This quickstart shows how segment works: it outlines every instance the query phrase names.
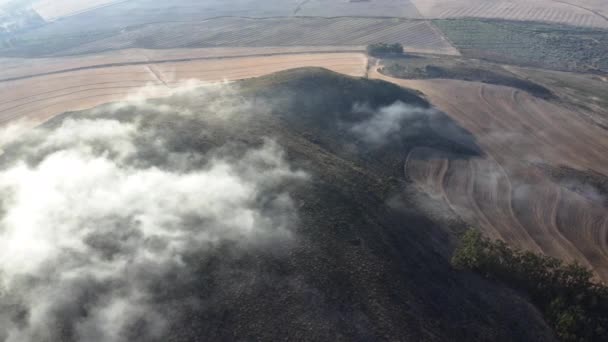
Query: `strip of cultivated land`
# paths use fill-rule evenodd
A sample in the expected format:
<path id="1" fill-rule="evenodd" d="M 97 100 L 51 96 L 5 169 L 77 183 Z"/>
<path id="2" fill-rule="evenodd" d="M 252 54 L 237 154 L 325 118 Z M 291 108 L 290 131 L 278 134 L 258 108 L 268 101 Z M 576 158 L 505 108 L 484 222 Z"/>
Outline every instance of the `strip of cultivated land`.
<path id="1" fill-rule="evenodd" d="M 41 0 L 34 7 L 43 18 L 50 20 L 61 18 L 67 20 L 67 24 L 79 23 L 88 19 L 94 27 L 125 26 L 165 21 L 169 18 L 180 18 L 180 20 L 197 20 L 225 16 L 270 17 L 303 16 L 322 16 L 326 17 L 347 16 L 357 16 L 398 17 L 417 18 L 421 16 L 410 0 L 384 0 L 362 1 L 328 0 L 222 0 L 174 0 L 167 2 L 152 0 Z M 107 4 L 111 5 L 100 8 L 99 7 Z M 77 12 L 82 14 L 74 16 Z"/>
<path id="2" fill-rule="evenodd" d="M 447 0 L 411 0 L 425 18 L 443 19 L 450 18 L 478 18 L 529 21 L 546 22 L 597 28 L 608 28 L 608 2 L 601 0 L 565 0 L 561 1 L 551 0 L 461 0 L 457 1 Z"/>
<path id="3" fill-rule="evenodd" d="M 120 1 L 122 0 L 40 0 L 31 7 L 44 19 L 48 21 L 55 20 L 64 17 L 77 14 L 89 10 Z"/>
<path id="4" fill-rule="evenodd" d="M 219 18 L 211 20 L 192 22 L 162 23 L 133 28 L 105 38 L 97 35 L 77 34 L 49 36 L 50 42 L 38 36 L 26 35 L 13 40 L 0 51 L 1 56 L 23 56 L 68 55 L 94 53 L 110 50 L 133 48 L 163 49 L 178 48 L 215 47 L 319 46 L 341 46 L 364 45 L 380 42 L 402 43 L 407 51 L 443 54 L 458 54 L 457 50 L 443 37 L 442 33 L 428 21 L 395 19 L 391 20 L 375 18 L 281 18 L 265 19 Z"/>
<path id="5" fill-rule="evenodd" d="M 183 21 L 189 21 L 230 16 L 245 16 L 255 18 L 304 16 L 333 17 L 343 16 L 364 17 L 433 18 L 481 18 L 549 22 L 588 27 L 608 27 L 608 3 L 603 0 L 412 0 L 384 0 L 362 1 L 330 0 L 233 0 L 229 2 L 217 0 L 174 0 L 169 3 L 149 0 L 42 0 L 35 3 L 33 7 L 41 17 L 48 21 L 62 19 L 52 24 L 55 30 L 64 30 L 70 27 L 88 25 L 90 30 L 102 32 L 118 28 L 153 23 L 165 22 L 169 18 L 179 18 Z"/>
<path id="6" fill-rule="evenodd" d="M 172 87 L 178 86 L 184 81 L 192 79 L 203 82 L 220 82 L 255 77 L 283 70 L 302 67 L 321 67 L 352 76 L 362 76 L 366 73 L 367 59 L 363 53 L 301 53 L 299 54 L 211 59 L 177 62 L 152 63 L 85 69 L 4 82 L 0 83 L 0 125 L 22 119 L 34 122 L 44 121 L 60 113 L 91 108 L 104 103 L 121 100 L 147 86 L 153 87 L 152 96 L 163 96 L 170 93 Z"/>
<path id="7" fill-rule="evenodd" d="M 370 17 L 374 16 L 381 17 L 394 17 L 419 18 L 420 15 L 417 9 L 410 0 L 375 0 L 371 1 L 351 0 L 309 0 L 305 1 L 301 1 L 298 7 L 292 14 L 302 16 L 322 16 L 326 17 L 343 16 L 351 16 Z"/>
<path id="8" fill-rule="evenodd" d="M 365 52 L 365 46 L 345 46 L 339 47 L 325 46 L 317 47 L 272 47 L 250 48 L 229 48 L 168 49 L 164 50 L 131 49 L 103 52 L 105 53 L 72 56 L 29 59 L 25 58 L 0 58 L 0 82 L 4 82 L 71 71 L 78 71 L 84 69 L 94 69 L 120 66 L 156 63 L 183 62 L 198 60 L 238 57 L 269 56 L 291 54 L 315 53 L 354 52 Z"/>

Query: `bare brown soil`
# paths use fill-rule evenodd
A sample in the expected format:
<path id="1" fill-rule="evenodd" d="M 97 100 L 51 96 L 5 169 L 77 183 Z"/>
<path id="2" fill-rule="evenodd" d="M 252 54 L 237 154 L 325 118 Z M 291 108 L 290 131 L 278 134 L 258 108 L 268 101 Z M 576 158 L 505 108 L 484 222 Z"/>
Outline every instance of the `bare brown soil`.
<path id="1" fill-rule="evenodd" d="M 0 124 L 5 124 L 14 120 L 23 119 L 40 122 L 64 112 L 91 108 L 104 103 L 121 100 L 144 86 L 175 87 L 185 80 L 194 79 L 204 82 L 219 82 L 254 77 L 288 69 L 311 66 L 322 67 L 348 75 L 363 76 L 365 72 L 367 59 L 362 53 L 310 53 L 302 54 L 212 59 L 156 64 L 129 65 L 113 67 L 85 69 L 0 83 Z M 75 66 L 58 60 L 53 60 L 57 68 Z M 21 69 L 16 72 L 29 74 L 31 68 L 25 71 Z M 82 65 L 86 66 L 90 61 L 84 61 Z"/>
<path id="2" fill-rule="evenodd" d="M 46 0 L 36 1 L 33 7 L 36 12 L 44 19 L 50 21 L 63 17 L 76 14 L 88 10 L 116 2 L 121 0 Z"/>
<path id="3" fill-rule="evenodd" d="M 23 50 L 4 51 L 4 56 L 37 56 L 36 51 L 45 56 L 59 56 L 78 55 L 130 48 L 165 49 L 207 47 L 264 47 L 341 46 L 365 46 L 373 43 L 388 42 L 402 44 L 407 51 L 457 55 L 458 51 L 451 45 L 440 31 L 430 21 L 359 17 L 346 17 L 342 16 L 335 18 L 312 17 L 255 19 L 235 17 L 225 17 L 193 22 L 173 22 L 145 25 L 126 30 L 102 39 L 88 39 L 82 36 L 80 41 L 74 41 L 63 48 L 53 49 L 34 49 L 30 46 Z"/>
<path id="4" fill-rule="evenodd" d="M 410 153 L 404 167 L 406 175 L 419 187 L 434 197 L 445 200 L 452 209 L 472 225 L 481 228 L 488 236 L 506 241 L 512 245 L 558 257 L 564 260 L 575 260 L 594 269 L 601 279 L 608 280 L 608 210 L 601 201 L 593 201 L 579 192 L 571 191 L 572 187 L 548 178 L 539 165 L 564 166 L 580 170 L 590 170 L 608 176 L 608 136 L 605 130 L 585 120 L 582 114 L 511 88 L 456 80 L 399 80 L 375 73 L 372 76 L 422 91 L 435 106 L 444 111 L 475 136 L 486 155 L 482 158 L 463 159 L 428 149 L 416 149 Z"/>
<path id="5" fill-rule="evenodd" d="M 36 58 L 0 58 L 0 80 L 47 73 L 51 73 L 76 69 L 108 65 L 161 61 L 207 59 L 237 57 L 265 56 L 283 54 L 317 53 L 340 52 L 352 52 L 365 51 L 365 46 L 317 46 L 313 47 L 227 47 L 205 48 L 170 49 L 153 50 L 149 49 L 130 49 L 110 51 L 103 53 L 81 55 L 62 57 Z"/>
<path id="6" fill-rule="evenodd" d="M 485 18 L 530 21 L 550 22 L 591 27 L 608 27 L 608 21 L 605 17 L 608 13 L 608 2 L 600 0 L 501 0 L 488 1 L 484 0 L 412 0 L 422 15 L 428 18 Z"/>

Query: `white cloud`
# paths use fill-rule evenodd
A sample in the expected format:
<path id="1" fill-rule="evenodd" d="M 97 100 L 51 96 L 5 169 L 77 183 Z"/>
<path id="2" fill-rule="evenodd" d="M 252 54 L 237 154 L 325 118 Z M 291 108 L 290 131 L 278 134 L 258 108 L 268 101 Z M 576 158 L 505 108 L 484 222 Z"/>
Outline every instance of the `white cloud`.
<path id="1" fill-rule="evenodd" d="M 25 122 L 19 121 L 17 122 L 13 122 L 8 125 L 3 127 L 0 130 L 0 156 L 2 155 L 3 151 L 2 147 L 16 140 L 20 137 L 28 132 L 31 128 Z"/>
<path id="2" fill-rule="evenodd" d="M 190 271 L 186 256 L 213 250 L 222 244 L 229 243 L 239 249 L 285 243 L 291 240 L 297 213 L 289 193 L 284 188 L 287 184 L 307 179 L 306 173 L 290 168 L 281 148 L 272 139 L 246 151 L 234 151 L 228 147 L 201 154 L 198 158 L 203 164 L 187 171 L 137 163 L 141 119 L 120 120 L 91 117 L 83 119 L 66 119 L 56 128 L 42 128 L 26 132 L 11 128 L 0 135 L 10 142 L 23 145 L 20 151 L 36 156 L 36 162 L 28 162 L 26 156 L 11 155 L 15 160 L 0 167 L 0 340 L 11 342 L 50 340 L 97 341 L 127 341 L 125 331 L 137 323 L 146 327 L 141 338 L 149 340 L 161 338 L 168 320 L 159 311 L 159 300 L 152 289 L 169 274 L 178 271 L 186 278 Z M 236 113 L 246 105 L 238 101 L 218 100 L 212 112 L 220 117 L 223 112 Z M 144 107 L 150 105 L 144 101 L 138 104 Z"/>
<path id="3" fill-rule="evenodd" d="M 432 115 L 435 111 L 431 109 L 416 107 L 398 101 L 388 106 L 382 107 L 377 110 L 374 110 L 364 105 L 355 106 L 354 113 L 366 113 L 370 115 L 368 119 L 356 124 L 351 127 L 351 131 L 368 143 L 377 144 L 384 144 L 390 136 L 398 132 L 402 131 L 406 123 L 413 126 L 409 128 L 415 129 L 413 119 L 423 116 Z"/>

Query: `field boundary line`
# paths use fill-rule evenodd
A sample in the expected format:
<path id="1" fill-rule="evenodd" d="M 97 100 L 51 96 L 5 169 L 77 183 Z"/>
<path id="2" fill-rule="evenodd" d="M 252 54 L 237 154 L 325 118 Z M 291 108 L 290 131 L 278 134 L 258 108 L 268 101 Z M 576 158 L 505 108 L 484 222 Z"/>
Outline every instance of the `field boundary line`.
<path id="1" fill-rule="evenodd" d="M 116 67 L 140 65 L 174 63 L 195 61 L 204 60 L 213 60 L 232 59 L 258 57 L 265 57 L 287 55 L 320 54 L 338 54 L 359 53 L 364 54 L 364 50 L 360 49 L 352 50 L 320 51 L 300 51 L 253 54 L 233 56 L 220 56 L 198 57 L 152 60 L 124 62 L 101 64 L 74 68 L 70 68 L 48 72 L 35 74 L 26 75 L 0 79 L 0 83 L 4 83 L 14 81 L 52 75 L 85 70 L 109 68 Z"/>
<path id="2" fill-rule="evenodd" d="M 608 17 L 602 14 L 595 10 L 578 5 L 570 3 L 566 1 L 558 0 L 552 0 L 553 2 L 560 3 L 575 7 L 592 13 L 602 18 L 606 21 L 608 22 Z"/>
<path id="3" fill-rule="evenodd" d="M 428 20 L 428 24 L 431 29 L 435 32 L 444 40 L 457 52 L 459 56 L 462 56 L 462 52 L 460 50 L 448 37 L 440 28 L 436 26 L 434 22 L 432 20 Z"/>

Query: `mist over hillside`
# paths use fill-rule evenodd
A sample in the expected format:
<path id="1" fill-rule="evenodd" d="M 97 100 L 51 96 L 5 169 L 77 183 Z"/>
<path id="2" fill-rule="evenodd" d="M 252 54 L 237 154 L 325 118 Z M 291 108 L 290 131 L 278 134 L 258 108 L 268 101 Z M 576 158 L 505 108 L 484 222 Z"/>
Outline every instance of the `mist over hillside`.
<path id="1" fill-rule="evenodd" d="M 594 342 L 608 337 L 608 220 L 608 0 L 0 0 L 0 342 L 344 341 L 531 341 Z"/>
<path id="2" fill-rule="evenodd" d="M 274 340 L 287 337 L 310 340 L 409 340 L 482 339 L 524 341 L 550 340 L 552 335 L 534 308 L 518 295 L 498 285 L 452 270 L 448 263 L 454 226 L 442 224 L 419 207 L 422 194 L 414 194 L 403 180 L 403 156 L 414 147 L 426 146 L 448 151 L 461 159 L 480 154 L 473 137 L 414 93 L 384 82 L 344 77 L 318 68 L 290 71 L 228 85 L 186 87 L 161 100 L 145 100 L 138 97 L 86 111 L 62 115 L 33 130 L 21 131 L 16 125 L 2 131 L 3 150 L 0 159 L 0 271 L 3 289 L 0 299 L 0 339 L 7 341 L 193 341 L 203 336 L 210 340 Z"/>

